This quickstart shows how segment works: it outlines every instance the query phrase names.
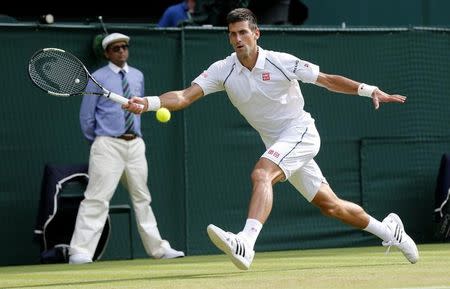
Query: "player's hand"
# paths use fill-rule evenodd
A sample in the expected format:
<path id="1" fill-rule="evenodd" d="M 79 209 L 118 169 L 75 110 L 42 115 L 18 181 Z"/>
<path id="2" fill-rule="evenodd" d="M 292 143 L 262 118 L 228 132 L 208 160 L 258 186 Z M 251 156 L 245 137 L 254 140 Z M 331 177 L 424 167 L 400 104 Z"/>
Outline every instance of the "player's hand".
<path id="1" fill-rule="evenodd" d="M 122 107 L 122 108 L 127 110 L 133 113 L 138 114 L 142 114 L 142 113 L 147 111 L 148 107 L 148 102 L 146 98 L 136 97 L 132 97 L 128 102 L 127 104 L 123 104 Z"/>
<path id="2" fill-rule="evenodd" d="M 379 109 L 380 103 L 386 103 L 390 102 L 403 103 L 406 101 L 406 96 L 404 96 L 396 94 L 391 95 L 384 92 L 377 88 L 373 93 L 372 96 L 372 101 L 375 109 Z"/>

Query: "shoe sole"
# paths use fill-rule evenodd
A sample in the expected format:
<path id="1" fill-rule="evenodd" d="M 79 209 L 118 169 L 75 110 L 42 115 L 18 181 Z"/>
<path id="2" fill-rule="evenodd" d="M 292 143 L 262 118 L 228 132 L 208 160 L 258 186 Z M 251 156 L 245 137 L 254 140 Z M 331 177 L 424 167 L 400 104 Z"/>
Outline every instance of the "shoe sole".
<path id="1" fill-rule="evenodd" d="M 183 254 L 173 254 L 175 255 L 171 255 L 167 256 L 168 255 L 164 255 L 159 259 L 169 259 L 182 258 L 186 256 Z"/>
<path id="2" fill-rule="evenodd" d="M 223 234 L 217 233 L 215 231 L 216 229 L 222 231 L 221 229 L 213 225 L 209 225 L 207 228 L 207 232 L 210 239 L 217 248 L 218 248 L 227 255 L 228 255 L 235 266 L 242 270 L 248 270 L 249 266 L 246 265 L 240 260 L 235 257 L 232 252 L 232 248 L 228 247 L 226 239 L 221 235 Z"/>
<path id="3" fill-rule="evenodd" d="M 93 263 L 93 260 L 88 257 L 84 254 L 74 254 L 69 257 L 69 259 L 68 263 L 71 264 L 77 265 L 80 264 L 84 264 Z"/>
<path id="4" fill-rule="evenodd" d="M 71 262 L 70 258 L 68 263 L 70 264 L 79 265 L 93 263 L 93 261 L 91 260 L 78 260 L 74 261 L 72 260 Z"/>
<path id="5" fill-rule="evenodd" d="M 393 213 L 391 213 L 387 216 L 391 216 L 400 226 L 403 232 L 410 238 L 409 236 L 404 229 L 404 226 L 400 218 L 397 214 Z M 414 249 L 417 256 L 419 256 L 417 245 L 416 246 L 415 242 L 411 239 L 413 241 L 414 245 Z M 407 258 L 412 264 L 415 264 L 419 259 L 419 257 L 416 259 L 418 260 L 412 261 Z"/>

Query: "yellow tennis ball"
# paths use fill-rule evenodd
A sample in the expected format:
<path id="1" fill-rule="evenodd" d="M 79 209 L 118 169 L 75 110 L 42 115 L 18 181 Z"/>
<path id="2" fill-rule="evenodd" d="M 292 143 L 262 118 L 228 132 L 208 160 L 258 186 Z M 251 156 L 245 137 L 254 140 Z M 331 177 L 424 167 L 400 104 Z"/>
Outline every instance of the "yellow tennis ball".
<path id="1" fill-rule="evenodd" d="M 156 118 L 159 122 L 163 122 L 164 123 L 169 121 L 171 117 L 171 113 L 170 112 L 167 108 L 161 107 L 156 112 Z"/>

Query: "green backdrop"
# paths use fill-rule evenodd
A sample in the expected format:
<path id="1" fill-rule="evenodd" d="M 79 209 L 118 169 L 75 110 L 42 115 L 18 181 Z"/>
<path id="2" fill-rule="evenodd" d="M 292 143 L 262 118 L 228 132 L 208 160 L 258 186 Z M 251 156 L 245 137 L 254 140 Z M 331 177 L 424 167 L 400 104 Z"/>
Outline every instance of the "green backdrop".
<path id="1" fill-rule="evenodd" d="M 385 91 L 409 96 L 406 105 L 391 104 L 374 111 L 369 98 L 336 94 L 312 85 L 301 84 L 306 103 L 305 109 L 313 115 L 322 138 L 322 147 L 316 159 L 336 193 L 344 198 L 361 204 L 375 217 L 381 219 L 389 212 L 396 211 L 400 214 L 409 233 L 420 243 L 433 242 L 432 217 L 435 184 L 441 155 L 450 149 L 449 76 L 450 40 L 447 30 L 420 29 L 350 30 L 273 29 L 265 27 L 259 44 L 266 49 L 288 52 L 319 65 L 323 72 L 338 74 L 379 86 Z M 174 112 L 169 123 L 159 124 L 151 112 L 143 116 L 143 130 L 149 164 L 149 184 L 153 199 L 152 206 L 156 215 L 161 233 L 176 248 L 185 250 L 188 255 L 218 253 L 207 237 L 206 226 L 211 222 L 232 231 L 239 231 L 244 224 L 251 189 L 250 176 L 252 168 L 264 149 L 259 137 L 229 102 L 225 93 L 216 93 L 208 96 L 183 111 Z M 81 58 L 92 72 L 104 63 L 96 59 L 92 47 L 92 40 L 100 31 L 98 26 L 84 25 L 37 26 L 33 24 L 2 25 L 0 35 L 4 45 L 0 56 L 2 97 L 0 137 L 0 224 L 2 229 L 0 265 L 39 263 L 39 245 L 32 240 L 44 165 L 48 163 L 82 163 L 88 161 L 88 147 L 80 131 L 78 114 L 81 97 L 57 98 L 46 94 L 33 86 L 27 75 L 27 62 L 35 50 L 45 47 L 57 47 L 68 50 Z M 231 54 L 225 29 L 217 28 L 156 29 L 142 26 L 109 26 L 109 32 L 122 32 L 131 36 L 131 54 L 129 63 L 145 73 L 147 95 L 157 95 L 169 90 L 181 89 L 213 62 Z M 256 244 L 256 250 L 276 250 L 369 245 L 380 244 L 377 238 L 322 216 L 317 209 L 310 205 L 286 182 L 275 186 L 274 209 Z M 118 259 L 128 257 L 127 223 L 122 216 L 112 216 L 112 237 L 103 259 Z M 134 224 L 133 239 L 136 257 L 146 257 Z M 114 204 L 128 203 L 128 194 L 120 187 L 113 200 Z"/>

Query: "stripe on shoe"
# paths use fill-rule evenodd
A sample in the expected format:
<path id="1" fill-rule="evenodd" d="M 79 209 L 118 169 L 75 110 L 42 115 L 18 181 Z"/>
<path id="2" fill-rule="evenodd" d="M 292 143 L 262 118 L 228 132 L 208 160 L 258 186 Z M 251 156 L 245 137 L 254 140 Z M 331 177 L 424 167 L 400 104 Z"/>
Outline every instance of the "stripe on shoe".
<path id="1" fill-rule="evenodd" d="M 397 223 L 394 235 L 395 239 L 400 243 L 401 243 L 403 234 L 402 230 L 398 224 Z"/>
<path id="2" fill-rule="evenodd" d="M 236 242 L 236 249 L 235 254 L 240 256 L 245 257 L 245 245 L 241 243 L 239 239 L 236 238 L 235 240 Z"/>

